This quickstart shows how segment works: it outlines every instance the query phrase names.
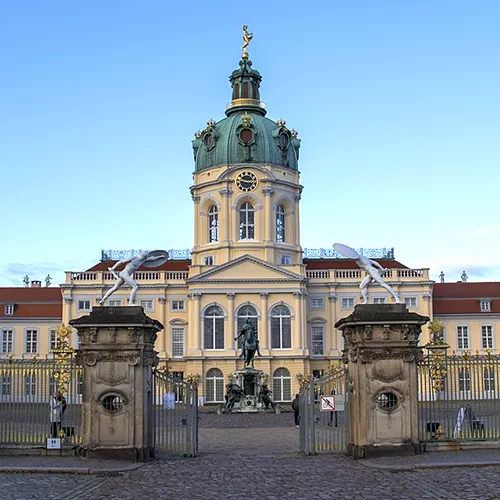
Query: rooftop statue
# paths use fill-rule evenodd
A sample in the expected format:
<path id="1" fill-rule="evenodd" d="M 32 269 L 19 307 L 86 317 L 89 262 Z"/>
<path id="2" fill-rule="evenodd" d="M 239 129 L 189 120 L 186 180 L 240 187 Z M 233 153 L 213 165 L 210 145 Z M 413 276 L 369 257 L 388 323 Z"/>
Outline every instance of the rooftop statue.
<path id="1" fill-rule="evenodd" d="M 253 37 L 253 33 L 248 33 L 248 25 L 244 25 L 243 28 L 243 37 L 244 43 L 242 47 L 242 58 L 248 58 L 248 54 L 246 50 L 246 49 Z"/>
<path id="2" fill-rule="evenodd" d="M 335 251 L 347 258 L 355 259 L 358 266 L 367 273 L 366 275 L 362 280 L 360 284 L 361 293 L 363 298 L 363 304 L 368 304 L 368 295 L 367 288 L 369 283 L 373 281 L 377 282 L 382 287 L 388 291 L 394 298 L 396 303 L 400 302 L 399 295 L 388 285 L 384 282 L 379 271 L 383 272 L 388 269 L 384 268 L 377 262 L 360 255 L 351 247 L 336 242 L 333 246 Z"/>
<path id="3" fill-rule="evenodd" d="M 108 269 L 117 280 L 116 284 L 109 290 L 99 302 L 102 306 L 106 300 L 116 291 L 126 284 L 130 285 L 132 288 L 130 295 L 129 306 L 135 306 L 135 298 L 138 288 L 138 286 L 133 277 L 134 272 L 138 270 L 143 265 L 147 267 L 156 267 L 166 262 L 168 258 L 168 253 L 165 251 L 158 250 L 150 252 L 144 250 L 137 256 L 117 261 L 113 266 Z M 125 264 L 125 268 L 117 274 L 115 271 L 117 267 L 124 264 Z"/>

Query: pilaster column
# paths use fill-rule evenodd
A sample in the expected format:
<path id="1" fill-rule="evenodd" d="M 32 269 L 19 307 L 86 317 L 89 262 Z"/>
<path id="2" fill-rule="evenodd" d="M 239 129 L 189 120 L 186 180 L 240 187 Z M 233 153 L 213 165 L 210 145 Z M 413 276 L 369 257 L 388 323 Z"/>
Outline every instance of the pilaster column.
<path id="1" fill-rule="evenodd" d="M 268 299 L 269 293 L 265 292 L 260 293 L 261 301 L 261 309 L 262 313 L 259 328 L 259 341 L 261 354 L 264 356 L 268 356 L 269 354 L 270 345 L 268 329 L 269 322 L 268 317 Z"/>
<path id="2" fill-rule="evenodd" d="M 294 196 L 295 205 L 294 222 L 294 239 L 293 241 L 295 245 L 299 245 L 300 243 L 300 233 L 299 212 L 299 203 L 301 198 L 301 194 L 300 193 Z"/>
<path id="3" fill-rule="evenodd" d="M 67 324 L 68 324 L 71 318 L 71 305 L 73 300 L 71 296 L 69 295 L 64 294 L 63 296 L 64 304 L 64 309 L 63 314 L 62 323 Z"/>
<path id="4" fill-rule="evenodd" d="M 302 350 L 303 346 L 302 344 L 303 332 L 301 331 L 303 328 L 302 317 L 303 319 L 302 308 L 302 292 L 296 290 L 293 294 L 295 301 L 295 324 L 293 329 L 292 344 L 292 348 L 298 350 L 302 355 Z"/>
<path id="5" fill-rule="evenodd" d="M 200 356 L 202 351 L 201 325 L 201 321 L 200 317 L 201 313 L 201 300 L 202 294 L 198 292 L 193 292 L 190 296 L 192 302 L 192 306 L 190 309 L 190 323 L 189 327 L 191 332 L 188 353 L 193 356 Z"/>
<path id="6" fill-rule="evenodd" d="M 200 200 L 200 196 L 194 194 L 194 191 L 191 191 L 192 199 L 194 203 L 194 232 L 195 236 L 194 247 L 198 247 L 203 242 L 200 242 L 199 228 L 200 218 L 199 211 Z M 199 256 L 195 253 L 193 256 L 193 260 L 196 260 L 196 262 L 192 262 L 193 265 L 200 264 Z"/>
<path id="7" fill-rule="evenodd" d="M 224 224 L 224 233 L 219 235 L 219 240 L 230 240 L 230 216 L 231 212 L 230 207 L 230 198 L 233 192 L 230 188 L 225 188 L 218 191 L 223 201 L 224 219 L 225 223 Z"/>
<path id="8" fill-rule="evenodd" d="M 271 199 L 274 192 L 274 189 L 270 187 L 265 187 L 261 190 L 264 197 L 264 229 L 263 240 L 268 242 L 273 240 L 272 236 L 273 222 L 273 215 Z"/>
<path id="9" fill-rule="evenodd" d="M 339 356 L 341 348 L 339 340 L 339 331 L 335 327 L 337 320 L 337 315 L 336 306 L 337 298 L 334 294 L 328 296 L 329 306 L 329 321 L 327 325 L 326 338 L 331 340 L 331 344 L 329 347 L 329 356 Z M 327 334 L 331 331 L 331 335 Z"/>
<path id="10" fill-rule="evenodd" d="M 169 328 L 166 321 L 166 296 L 162 296 L 158 298 L 159 306 L 159 312 L 158 316 L 162 324 L 167 326 L 165 326 L 163 331 L 159 333 L 158 353 L 160 358 L 167 358 L 167 348 L 166 350 L 167 342 L 167 337 L 170 338 L 170 333 Z"/>
<path id="11" fill-rule="evenodd" d="M 227 293 L 226 295 L 228 299 L 228 319 L 226 331 L 225 348 L 229 355 L 235 355 L 235 343 L 234 339 L 235 335 L 234 330 L 234 324 L 235 320 L 234 315 L 234 305 L 235 293 Z"/>

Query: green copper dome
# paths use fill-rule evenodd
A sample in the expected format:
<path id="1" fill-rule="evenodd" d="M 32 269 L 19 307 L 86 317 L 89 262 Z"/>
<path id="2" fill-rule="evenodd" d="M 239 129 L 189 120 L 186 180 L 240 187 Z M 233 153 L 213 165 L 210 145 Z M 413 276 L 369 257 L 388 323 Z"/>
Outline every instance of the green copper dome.
<path id="1" fill-rule="evenodd" d="M 266 113 L 266 106 L 260 100 L 260 95 L 259 91 L 261 76 L 258 71 L 253 69 L 251 61 L 243 57 L 239 64 L 240 67 L 231 74 L 230 79 L 232 90 L 232 99 L 225 109 L 227 117 L 218 122 L 211 120 L 207 122 L 207 127 L 202 131 L 197 132 L 193 141 L 193 146 L 196 171 L 222 165 L 229 165 L 245 163 L 255 163 L 272 164 L 286 167 L 298 171 L 298 162 L 300 142 L 294 130 L 288 130 L 283 120 L 273 121 L 265 117 Z"/>

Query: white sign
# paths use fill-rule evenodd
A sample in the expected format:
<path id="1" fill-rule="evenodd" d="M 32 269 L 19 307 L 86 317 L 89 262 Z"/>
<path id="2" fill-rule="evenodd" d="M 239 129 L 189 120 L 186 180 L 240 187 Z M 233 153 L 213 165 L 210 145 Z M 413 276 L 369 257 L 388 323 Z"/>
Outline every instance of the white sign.
<path id="1" fill-rule="evenodd" d="M 332 395 L 327 396 L 325 395 L 321 395 L 320 398 L 320 411 L 335 411 L 335 402 L 336 396 Z"/>
<path id="2" fill-rule="evenodd" d="M 163 408 L 166 409 L 175 409 L 175 393 L 165 393 L 163 396 Z"/>
<path id="3" fill-rule="evenodd" d="M 46 447 L 48 449 L 61 449 L 61 439 L 59 438 L 47 438 Z"/>
<path id="4" fill-rule="evenodd" d="M 327 412 L 344 411 L 345 397 L 344 395 L 320 395 L 320 411 Z"/>

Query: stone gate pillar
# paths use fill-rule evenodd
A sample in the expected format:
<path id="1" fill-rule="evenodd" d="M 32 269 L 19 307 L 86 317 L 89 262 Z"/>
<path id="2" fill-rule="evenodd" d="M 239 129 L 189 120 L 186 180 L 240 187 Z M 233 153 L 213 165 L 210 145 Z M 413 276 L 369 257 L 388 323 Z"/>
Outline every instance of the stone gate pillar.
<path id="1" fill-rule="evenodd" d="M 348 375 L 350 384 L 349 405 L 349 432 L 347 453 L 355 458 L 367 458 L 386 455 L 414 454 L 419 452 L 417 401 L 417 368 L 416 363 L 422 355 L 421 348 L 417 347 L 422 327 L 430 318 L 409 312 L 404 304 L 364 304 L 356 306 L 353 313 L 335 323 L 335 328 L 342 330 L 345 345 L 343 357 L 348 366 Z"/>
<path id="2" fill-rule="evenodd" d="M 97 307 L 88 315 L 70 321 L 70 325 L 77 329 L 79 337 L 79 349 L 76 355 L 76 360 L 83 368 L 82 425 L 82 438 L 81 451 L 82 455 L 93 458 L 107 458 L 145 461 L 154 455 L 152 383 L 152 367 L 157 364 L 158 358 L 154 348 L 157 332 L 163 329 L 162 324 L 146 316 L 142 307 Z"/>

